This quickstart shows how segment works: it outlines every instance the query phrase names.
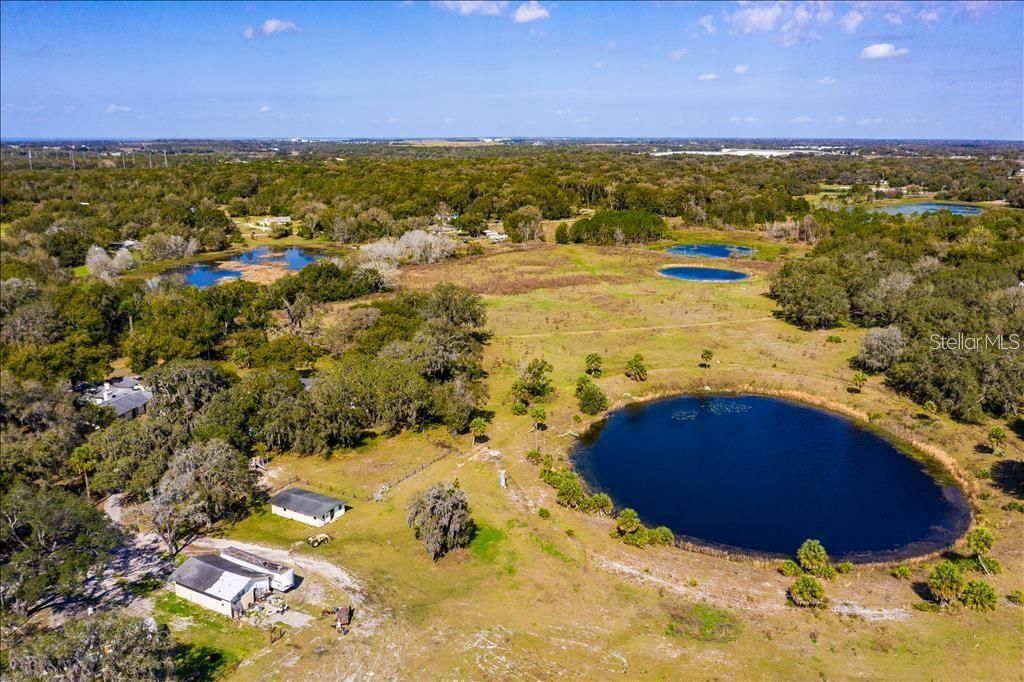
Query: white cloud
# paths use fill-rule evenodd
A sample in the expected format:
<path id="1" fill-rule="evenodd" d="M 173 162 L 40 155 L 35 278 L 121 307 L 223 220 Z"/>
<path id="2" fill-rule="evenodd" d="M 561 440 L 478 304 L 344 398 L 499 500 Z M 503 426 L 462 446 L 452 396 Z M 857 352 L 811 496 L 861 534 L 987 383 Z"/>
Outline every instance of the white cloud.
<path id="1" fill-rule="evenodd" d="M 783 13 L 783 6 L 777 2 L 769 5 L 757 5 L 753 4 L 745 6 L 727 17 L 728 22 L 740 33 L 768 32 L 774 29 L 777 22 Z"/>
<path id="2" fill-rule="evenodd" d="M 699 76 L 697 80 L 704 81 L 713 81 L 718 79 L 720 77 L 715 73 L 706 73 Z"/>
<path id="3" fill-rule="evenodd" d="M 105 108 L 104 112 L 108 114 L 112 114 L 131 111 L 131 108 L 127 106 L 123 106 L 115 104 L 111 104 Z"/>
<path id="4" fill-rule="evenodd" d="M 836 79 L 831 76 L 827 76 L 817 80 L 816 83 L 820 85 L 829 86 L 836 84 Z"/>
<path id="5" fill-rule="evenodd" d="M 526 23 L 549 18 L 550 14 L 548 10 L 535 0 L 530 0 L 520 5 L 516 10 L 513 16 L 513 20 L 517 23 Z"/>
<path id="6" fill-rule="evenodd" d="M 715 21 L 713 15 L 704 15 L 697 20 L 698 25 L 704 29 L 706 33 L 716 33 Z"/>
<path id="7" fill-rule="evenodd" d="M 798 116 L 791 119 L 791 122 L 798 124 L 809 123 L 813 121 L 813 118 L 806 116 Z"/>
<path id="8" fill-rule="evenodd" d="M 923 22 L 928 24 L 932 24 L 938 21 L 940 17 L 939 12 L 932 10 L 923 10 L 917 14 L 917 18 Z"/>
<path id="9" fill-rule="evenodd" d="M 842 123 L 846 122 L 847 118 L 845 116 L 841 115 L 840 116 L 836 116 L 833 120 L 837 123 Z"/>
<path id="10" fill-rule="evenodd" d="M 247 39 L 263 36 L 268 36 L 280 33 L 295 33 L 300 32 L 299 28 L 293 21 L 271 18 L 265 21 L 261 26 L 248 26 L 242 32 L 242 36 Z"/>
<path id="11" fill-rule="evenodd" d="M 860 59 L 867 60 L 883 59 L 903 56 L 907 54 L 911 51 L 907 48 L 896 48 L 892 43 L 878 43 L 867 46 L 860 53 Z"/>
<path id="12" fill-rule="evenodd" d="M 508 3 L 507 0 L 443 0 L 438 3 L 441 7 L 463 16 L 475 15 L 490 16 L 498 16 L 502 14 Z"/>
<path id="13" fill-rule="evenodd" d="M 743 117 L 739 116 L 733 116 L 729 118 L 730 122 L 737 123 L 753 123 L 758 120 L 756 117 L 747 115 Z"/>
<path id="14" fill-rule="evenodd" d="M 956 12 L 959 14 L 966 14 L 976 18 L 982 12 L 996 4 L 988 0 L 963 0 L 960 2 L 956 3 Z"/>
<path id="15" fill-rule="evenodd" d="M 605 65 L 606 64 L 602 61 L 598 61 L 593 64 L 593 68 L 596 69 L 602 69 Z"/>
<path id="16" fill-rule="evenodd" d="M 267 105 L 263 105 L 258 108 L 258 112 L 263 113 L 272 112 L 272 108 Z"/>
<path id="17" fill-rule="evenodd" d="M 670 52 L 668 56 L 673 60 L 678 61 L 689 51 L 685 48 L 680 48 Z"/>
<path id="18" fill-rule="evenodd" d="M 873 117 L 869 118 L 861 118 L 856 121 L 857 125 L 867 126 L 868 125 L 876 125 L 882 122 L 882 118 L 878 117 Z"/>
<path id="19" fill-rule="evenodd" d="M 889 23 L 895 25 L 899 25 L 903 23 L 903 18 L 901 14 L 893 12 L 894 13 L 888 13 L 884 15 L 885 20 Z"/>
<path id="20" fill-rule="evenodd" d="M 750 66 L 746 64 L 738 64 L 733 69 L 734 73 L 740 75 L 746 74 L 750 71 Z"/>
<path id="21" fill-rule="evenodd" d="M 843 16 L 839 22 L 843 30 L 848 33 L 854 33 L 864 20 L 864 15 L 854 9 Z"/>

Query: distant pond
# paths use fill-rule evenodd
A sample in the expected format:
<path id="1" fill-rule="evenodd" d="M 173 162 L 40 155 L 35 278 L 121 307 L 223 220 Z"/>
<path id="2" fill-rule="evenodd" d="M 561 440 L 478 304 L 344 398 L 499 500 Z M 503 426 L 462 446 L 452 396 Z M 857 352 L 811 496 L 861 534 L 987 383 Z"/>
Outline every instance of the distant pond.
<path id="1" fill-rule="evenodd" d="M 583 436 L 572 453 L 572 463 L 591 490 L 609 493 L 617 508 L 632 507 L 648 526 L 667 525 L 676 535 L 700 543 L 759 554 L 792 555 L 806 538 L 819 539 L 833 556 L 857 561 L 893 560 L 936 550 L 953 543 L 968 527 L 971 513 L 960 489 L 931 475 L 925 465 L 905 454 L 884 438 L 840 415 L 780 399 L 760 396 L 682 396 L 623 408 Z"/>
<path id="2" fill-rule="evenodd" d="M 185 283 L 200 288 L 207 288 L 221 282 L 241 278 L 248 271 L 297 271 L 323 257 L 322 253 L 299 247 L 279 248 L 263 246 L 258 247 L 229 258 L 198 263 L 173 270 L 183 276 Z"/>
<path id="3" fill-rule="evenodd" d="M 659 270 L 660 274 L 671 278 L 701 282 L 727 282 L 745 280 L 750 276 L 739 271 L 724 269 L 693 266 L 669 266 Z"/>
<path id="4" fill-rule="evenodd" d="M 975 206 L 928 201 L 876 207 L 872 210 L 893 215 L 906 215 L 921 214 L 946 210 L 956 215 L 971 216 L 982 214 L 982 209 Z"/>
<path id="5" fill-rule="evenodd" d="M 754 255 L 755 249 L 751 247 L 720 244 L 706 243 L 702 244 L 676 245 L 667 248 L 668 252 L 673 254 L 694 257 L 719 258 L 748 258 Z"/>

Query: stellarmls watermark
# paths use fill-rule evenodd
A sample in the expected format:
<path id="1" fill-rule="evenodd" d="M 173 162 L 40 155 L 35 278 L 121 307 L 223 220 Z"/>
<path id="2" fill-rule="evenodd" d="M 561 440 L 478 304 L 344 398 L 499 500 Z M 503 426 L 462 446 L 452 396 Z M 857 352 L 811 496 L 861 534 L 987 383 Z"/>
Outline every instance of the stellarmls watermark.
<path id="1" fill-rule="evenodd" d="M 1024 337 L 1019 334 L 995 334 L 971 335 L 961 333 L 951 336 L 945 336 L 938 334 L 933 334 L 929 336 L 932 351 L 977 351 L 989 349 L 1008 352 L 1018 351 L 1024 348 Z"/>

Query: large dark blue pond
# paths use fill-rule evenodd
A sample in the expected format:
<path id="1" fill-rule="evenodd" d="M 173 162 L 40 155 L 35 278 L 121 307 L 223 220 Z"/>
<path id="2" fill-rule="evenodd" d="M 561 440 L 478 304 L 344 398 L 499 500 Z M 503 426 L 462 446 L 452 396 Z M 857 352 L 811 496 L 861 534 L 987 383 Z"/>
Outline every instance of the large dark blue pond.
<path id="1" fill-rule="evenodd" d="M 749 277 L 746 273 L 727 269 L 692 266 L 671 266 L 658 270 L 662 275 L 673 278 L 691 281 L 706 282 L 727 282 L 744 280 Z"/>
<path id="2" fill-rule="evenodd" d="M 648 526 L 666 525 L 679 536 L 703 543 L 759 553 L 792 555 L 806 538 L 820 539 L 832 555 L 857 560 L 892 559 L 929 552 L 949 545 L 965 531 L 971 517 L 964 497 L 951 482 L 941 483 L 920 463 L 874 433 L 839 415 L 775 398 L 756 396 L 685 396 L 632 406 L 611 414 L 606 421 L 583 436 L 572 455 L 574 466 L 592 490 L 609 493 L 617 507 L 633 507 Z"/>
<path id="3" fill-rule="evenodd" d="M 258 266 L 283 267 L 289 271 L 297 271 L 321 258 L 322 254 L 298 247 L 292 247 L 284 249 L 269 247 L 257 247 L 229 259 L 203 262 L 176 270 L 183 276 L 185 283 L 201 288 L 206 288 L 221 282 L 241 278 L 243 274 L 243 270 L 220 266 L 225 263 L 238 264 L 242 266 Z"/>
<path id="4" fill-rule="evenodd" d="M 978 215 L 982 212 L 981 208 L 974 206 L 928 201 L 923 201 L 907 204 L 893 205 L 877 207 L 874 210 L 892 215 L 905 215 L 920 214 L 945 210 L 957 215 L 971 216 Z"/>
<path id="5" fill-rule="evenodd" d="M 751 247 L 704 243 L 704 244 L 675 245 L 668 248 L 667 252 L 677 255 L 696 257 L 719 258 L 748 258 L 754 255 L 755 250 Z"/>

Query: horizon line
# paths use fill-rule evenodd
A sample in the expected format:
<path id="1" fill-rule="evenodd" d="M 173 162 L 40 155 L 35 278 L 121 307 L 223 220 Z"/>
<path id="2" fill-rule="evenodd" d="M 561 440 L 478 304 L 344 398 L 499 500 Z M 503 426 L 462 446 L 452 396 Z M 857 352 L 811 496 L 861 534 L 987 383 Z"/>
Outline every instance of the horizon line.
<path id="1" fill-rule="evenodd" d="M 718 141 L 727 140 L 750 141 L 833 141 L 880 142 L 991 142 L 1024 144 L 1024 138 L 859 137 L 827 136 L 802 137 L 786 136 L 714 136 L 596 135 L 571 136 L 561 135 L 470 135 L 448 136 L 423 135 L 417 136 L 326 136 L 322 135 L 256 136 L 143 136 L 127 137 L 99 136 L 55 136 L 25 137 L 0 135 L 0 144 L 9 144 L 17 142 L 154 142 L 199 141 L 293 141 L 316 142 L 375 141 L 387 142 L 404 141 L 508 141 L 527 140 L 550 141 L 587 140 L 671 142 L 688 141 Z"/>

